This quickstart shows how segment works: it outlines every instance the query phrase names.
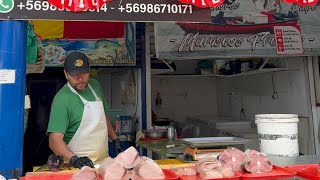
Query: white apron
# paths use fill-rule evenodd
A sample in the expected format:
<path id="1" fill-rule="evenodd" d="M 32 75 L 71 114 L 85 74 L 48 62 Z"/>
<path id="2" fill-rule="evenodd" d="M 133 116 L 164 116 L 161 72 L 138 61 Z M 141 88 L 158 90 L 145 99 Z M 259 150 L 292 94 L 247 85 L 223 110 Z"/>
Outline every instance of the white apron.
<path id="1" fill-rule="evenodd" d="M 72 92 L 78 95 L 82 101 L 84 105 L 84 109 L 82 119 L 79 127 L 69 143 L 67 145 L 72 152 L 80 157 L 85 156 L 89 157 L 95 165 L 98 162 L 100 162 L 106 158 L 108 153 L 108 135 L 106 119 L 104 110 L 103 103 L 96 94 L 92 88 L 88 83 L 88 86 L 95 97 L 96 101 L 89 101 L 85 100 L 82 96 L 78 94 L 76 90 L 68 83 L 68 86 Z"/>

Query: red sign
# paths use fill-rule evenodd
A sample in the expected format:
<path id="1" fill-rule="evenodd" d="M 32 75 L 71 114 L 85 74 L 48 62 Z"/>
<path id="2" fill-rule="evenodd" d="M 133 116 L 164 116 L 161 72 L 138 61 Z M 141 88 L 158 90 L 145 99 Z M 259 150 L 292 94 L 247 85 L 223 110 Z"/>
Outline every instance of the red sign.
<path id="1" fill-rule="evenodd" d="M 225 0 L 178 0 L 181 2 L 187 4 L 191 4 L 201 8 L 206 8 L 215 7 L 219 6 L 224 3 Z M 319 1 L 320 0 L 284 0 L 282 1 L 287 3 L 294 4 L 292 3 L 297 4 L 301 6 L 312 6 L 316 5 Z"/>
<path id="2" fill-rule="evenodd" d="M 297 4 L 301 6 L 312 6 L 316 5 L 319 1 L 320 0 L 283 0 L 284 2 L 294 4 L 292 3 Z"/>
<path id="3" fill-rule="evenodd" d="M 107 2 L 111 2 L 113 0 L 48 0 L 48 2 L 60 9 L 65 9 L 74 12 L 78 12 L 85 11 L 89 9 L 97 9 L 101 7 Z"/>
<path id="4" fill-rule="evenodd" d="M 284 52 L 285 49 L 284 48 L 283 33 L 284 32 L 280 29 L 277 29 L 275 34 L 277 46 L 277 51 L 281 53 L 280 54 Z"/>
<path id="5" fill-rule="evenodd" d="M 213 7 L 217 7 L 224 3 L 225 0 L 179 0 L 180 2 L 188 4 L 191 4 L 201 8 Z"/>
<path id="6" fill-rule="evenodd" d="M 276 44 L 276 48 L 277 54 L 283 55 L 286 54 L 302 54 L 303 52 L 302 42 L 301 37 L 301 33 L 300 26 L 275 26 L 274 28 L 274 32 Z"/>

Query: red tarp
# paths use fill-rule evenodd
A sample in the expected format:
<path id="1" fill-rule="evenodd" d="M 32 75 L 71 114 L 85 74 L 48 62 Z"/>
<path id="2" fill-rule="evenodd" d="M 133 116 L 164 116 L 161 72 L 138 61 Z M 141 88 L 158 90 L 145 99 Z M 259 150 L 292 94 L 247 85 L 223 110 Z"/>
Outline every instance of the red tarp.
<path id="1" fill-rule="evenodd" d="M 53 21 L 33 20 L 32 23 L 33 23 L 35 32 L 43 39 L 92 39 L 115 38 L 124 38 L 125 28 L 125 22 L 112 22 L 90 21 Z"/>
<path id="2" fill-rule="evenodd" d="M 92 22 L 86 21 L 88 22 L 76 21 L 65 21 L 64 26 L 64 38 L 73 39 L 90 39 L 111 38 L 123 38 L 124 36 L 124 25 L 126 25 L 122 22 Z"/>

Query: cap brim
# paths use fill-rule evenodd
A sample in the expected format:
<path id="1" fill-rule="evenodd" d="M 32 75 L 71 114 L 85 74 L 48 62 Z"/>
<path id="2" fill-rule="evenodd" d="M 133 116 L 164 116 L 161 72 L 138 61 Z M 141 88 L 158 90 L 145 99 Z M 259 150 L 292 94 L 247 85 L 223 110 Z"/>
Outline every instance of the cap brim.
<path id="1" fill-rule="evenodd" d="M 74 76 L 79 75 L 77 74 L 82 74 L 89 73 L 89 70 L 87 69 L 79 69 L 79 70 L 67 72 L 69 75 Z"/>

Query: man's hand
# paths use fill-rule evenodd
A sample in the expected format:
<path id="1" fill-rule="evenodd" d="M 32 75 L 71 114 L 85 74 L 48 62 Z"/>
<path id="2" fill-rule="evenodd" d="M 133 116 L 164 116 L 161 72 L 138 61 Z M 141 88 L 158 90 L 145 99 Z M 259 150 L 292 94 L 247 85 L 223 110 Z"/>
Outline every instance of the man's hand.
<path id="1" fill-rule="evenodd" d="M 116 154 L 117 155 L 123 151 L 123 147 L 122 149 L 121 144 L 119 138 L 118 138 L 114 140 L 113 141 L 114 145 Z"/>
<path id="2" fill-rule="evenodd" d="M 76 168 L 82 169 L 81 168 L 84 166 L 88 166 L 92 168 L 94 167 L 93 163 L 89 158 L 85 156 L 83 157 L 79 157 L 75 155 L 70 159 L 70 160 L 69 164 Z"/>

